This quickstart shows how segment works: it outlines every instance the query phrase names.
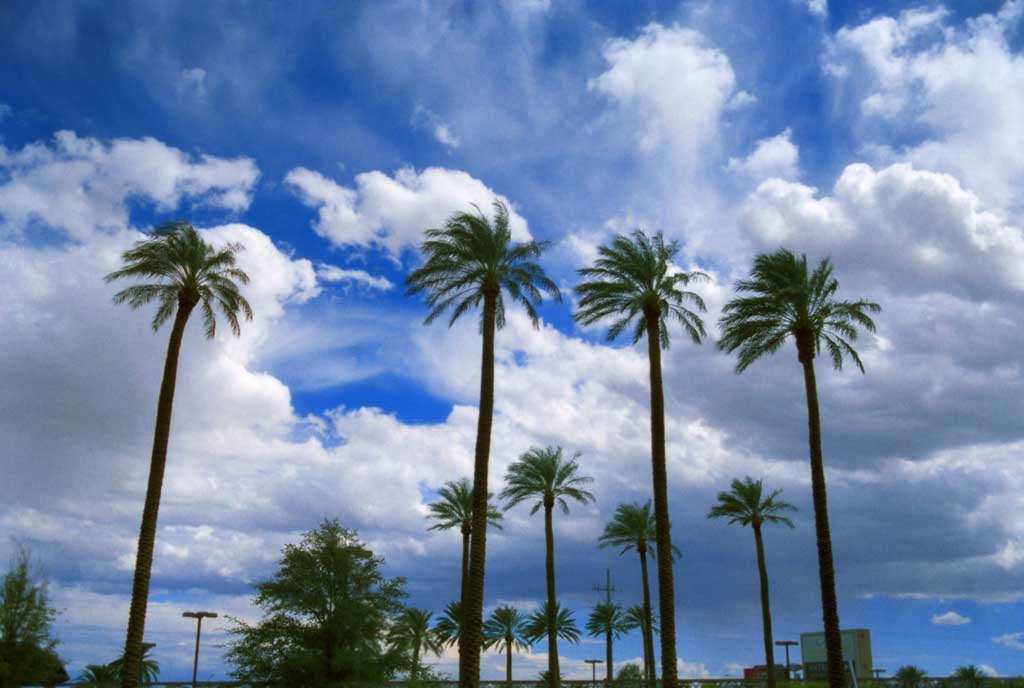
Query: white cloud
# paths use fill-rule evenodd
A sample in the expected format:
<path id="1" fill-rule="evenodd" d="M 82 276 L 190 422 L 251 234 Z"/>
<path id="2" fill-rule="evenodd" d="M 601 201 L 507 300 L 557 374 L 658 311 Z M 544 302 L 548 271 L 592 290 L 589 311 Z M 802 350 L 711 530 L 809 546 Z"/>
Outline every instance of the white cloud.
<path id="1" fill-rule="evenodd" d="M 1000 676 L 999 672 L 992 666 L 987 664 L 982 663 L 978 665 L 978 667 L 981 673 L 986 676 L 996 677 Z"/>
<path id="2" fill-rule="evenodd" d="M 828 13 L 828 0 L 804 0 L 804 3 L 810 13 L 817 16 L 825 17 Z"/>
<path id="3" fill-rule="evenodd" d="M 450 125 L 443 120 L 435 113 L 421 104 L 416 104 L 410 121 L 414 127 L 425 130 L 431 133 L 435 140 L 452 150 L 457 149 L 460 144 L 459 139 L 452 133 Z"/>
<path id="4" fill-rule="evenodd" d="M 895 17 L 881 16 L 858 26 L 841 28 L 831 43 L 825 70 L 841 78 L 859 100 L 863 116 L 886 123 L 879 133 L 897 132 L 891 140 L 866 141 L 896 147 L 894 154 L 925 168 L 954 173 L 983 198 L 998 205 L 1018 205 L 1017 192 L 1024 180 L 1024 57 L 1012 49 L 1008 41 L 1024 12 L 1024 2 L 1011 0 L 998 13 L 981 15 L 961 25 L 951 25 L 949 12 L 942 8 L 906 10 Z M 907 139 L 918 142 L 905 145 Z"/>
<path id="5" fill-rule="evenodd" d="M 933 625 L 950 626 L 957 626 L 969 624 L 971 620 L 969 617 L 963 616 L 952 610 L 941 614 L 934 615 L 930 618 Z"/>
<path id="6" fill-rule="evenodd" d="M 608 69 L 588 82 L 588 87 L 613 99 L 628 113 L 630 127 L 638 127 L 640 149 L 649 153 L 667 144 L 684 167 L 695 168 L 702 153 L 714 143 L 722 114 L 733 97 L 750 100 L 734 94 L 736 80 L 729 58 L 714 46 L 699 32 L 688 28 L 651 23 L 633 40 L 618 38 L 607 41 L 602 50 Z"/>
<path id="7" fill-rule="evenodd" d="M 1024 650 L 1024 632 L 1016 632 L 993 637 L 992 639 L 995 644 L 1012 649 L 1019 650 Z"/>
<path id="8" fill-rule="evenodd" d="M 324 263 L 317 265 L 317 277 L 321 280 L 327 282 L 345 282 L 363 286 L 367 288 L 385 291 L 393 289 L 394 285 L 390 280 L 384 277 L 375 276 L 364 270 L 358 269 L 346 269 Z"/>
<path id="9" fill-rule="evenodd" d="M 201 102 L 206 101 L 206 93 L 205 80 L 207 73 L 205 69 L 197 67 L 182 69 L 178 84 L 178 90 L 180 94 L 189 96 Z"/>
<path id="10" fill-rule="evenodd" d="M 526 221 L 513 209 L 509 200 L 465 172 L 443 168 L 431 167 L 418 172 L 412 168 L 402 168 L 392 177 L 378 171 L 363 173 L 355 177 L 356 189 L 348 188 L 314 171 L 300 167 L 290 171 L 284 181 L 298 189 L 304 204 L 318 209 L 319 218 L 313 225 L 316 232 L 337 246 L 377 247 L 388 251 L 396 261 L 404 249 L 418 246 L 426 229 L 441 226 L 454 212 L 475 212 L 471 204 L 477 204 L 486 214 L 490 212 L 493 201 L 500 200 L 511 208 L 510 225 L 514 239 L 521 241 L 531 238 Z"/>
<path id="11" fill-rule="evenodd" d="M 177 149 L 151 138 L 135 139 L 115 139 L 108 144 L 93 138 L 80 138 L 72 131 L 61 131 L 56 134 L 52 145 L 30 144 L 15 152 L 0 147 L 0 168 L 7 178 L 0 186 L 0 232 L 17 234 L 36 221 L 65 231 L 77 239 L 83 239 L 96 228 L 113 229 L 126 227 L 129 222 L 129 201 L 147 201 L 163 211 L 171 210 L 185 199 L 237 212 L 249 207 L 253 188 L 259 176 L 256 165 L 248 158 L 226 159 L 202 154 L 197 160 Z"/>
<path id="12" fill-rule="evenodd" d="M 748 176 L 756 180 L 772 177 L 787 179 L 794 179 L 798 177 L 799 148 L 792 142 L 790 129 L 786 129 L 778 135 L 758 141 L 753 151 L 746 158 L 731 158 L 726 166 L 728 170 Z"/>
<path id="13" fill-rule="evenodd" d="M 4 103 L 0 103 L 0 122 L 9 117 L 13 114 L 12 108 L 8 105 Z"/>

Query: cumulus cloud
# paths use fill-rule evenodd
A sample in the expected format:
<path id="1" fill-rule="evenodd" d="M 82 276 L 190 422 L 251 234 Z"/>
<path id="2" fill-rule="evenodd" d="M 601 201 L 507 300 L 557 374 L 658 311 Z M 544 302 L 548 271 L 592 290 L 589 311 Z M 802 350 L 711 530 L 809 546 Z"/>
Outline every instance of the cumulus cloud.
<path id="1" fill-rule="evenodd" d="M 384 277 L 375 276 L 364 270 L 358 269 L 346 269 L 328 264 L 319 264 L 317 268 L 317 276 L 321 281 L 349 283 L 376 290 L 387 291 L 393 289 L 394 285 L 390 280 Z"/>
<path id="2" fill-rule="evenodd" d="M 0 170 L 4 172 L 0 186 L 0 231 L 6 234 L 22 232 L 33 223 L 40 223 L 66 232 L 76 239 L 84 238 L 97 228 L 108 229 L 125 228 L 129 222 L 129 203 L 141 201 L 167 212 L 184 200 L 237 212 L 249 207 L 253 188 L 259 176 L 255 163 L 248 158 L 226 159 L 203 154 L 196 158 L 152 138 L 120 139 L 104 142 L 94 138 L 81 138 L 71 131 L 59 131 L 51 144 L 38 143 L 26 145 L 20 150 L 10 150 L 0 147 Z"/>
<path id="3" fill-rule="evenodd" d="M 1019 650 L 1024 650 L 1024 632 L 1016 632 L 993 637 L 992 639 L 995 644 L 1012 649 Z"/>
<path id="4" fill-rule="evenodd" d="M 957 626 L 969 624 L 971 620 L 969 617 L 963 616 L 952 610 L 943 613 L 931 616 L 931 622 L 933 625 L 948 626 Z"/>
<path id="5" fill-rule="evenodd" d="M 510 201 L 464 171 L 430 167 L 418 172 L 412 168 L 401 168 L 392 178 L 382 172 L 374 171 L 355 175 L 355 189 L 341 185 L 317 172 L 302 167 L 291 170 L 284 181 L 297 189 L 305 205 L 318 209 L 318 219 L 312 224 L 315 231 L 336 246 L 376 247 L 386 251 L 397 260 L 403 250 L 418 245 L 425 229 L 440 226 L 455 212 L 474 212 L 473 203 L 486 213 L 490 213 L 492 203 L 497 199 L 510 207 L 510 226 L 514 239 L 521 241 L 531 238 L 526 221 L 514 210 Z"/>
<path id="6" fill-rule="evenodd" d="M 785 179 L 794 179 L 798 177 L 799 148 L 792 142 L 792 132 L 788 128 L 778 135 L 758 141 L 750 154 L 744 158 L 731 158 L 726 166 L 728 170 L 758 180 L 768 177 L 775 177 Z"/>

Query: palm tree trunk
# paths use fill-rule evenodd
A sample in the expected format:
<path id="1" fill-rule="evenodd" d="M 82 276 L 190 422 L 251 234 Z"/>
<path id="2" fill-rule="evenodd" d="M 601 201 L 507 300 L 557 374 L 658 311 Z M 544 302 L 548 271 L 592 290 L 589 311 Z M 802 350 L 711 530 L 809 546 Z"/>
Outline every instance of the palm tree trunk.
<path id="1" fill-rule="evenodd" d="M 843 661 L 834 568 L 828 515 L 826 486 L 823 464 L 819 410 L 812 353 L 805 355 L 803 351 L 814 351 L 808 347 L 803 347 L 800 355 L 804 376 L 808 414 L 810 456 L 813 499 L 818 553 L 823 619 L 826 647 L 828 680 L 829 688 L 844 688 L 846 676 Z"/>
<path id="2" fill-rule="evenodd" d="M 471 542 L 471 532 L 470 528 L 464 525 L 462 529 L 462 558 L 461 571 L 460 594 L 460 611 L 464 616 L 467 602 L 466 598 L 469 580 L 469 561 Z"/>
<path id="3" fill-rule="evenodd" d="M 606 665 L 607 669 L 606 676 L 606 686 L 611 687 L 613 679 L 613 641 L 611 627 L 606 632 Z"/>
<path id="4" fill-rule="evenodd" d="M 466 595 L 467 603 L 462 611 L 459 648 L 460 658 L 459 676 L 460 688 L 478 688 L 480 676 L 480 654 L 483 640 L 482 633 L 482 622 L 486 552 L 486 536 L 488 505 L 488 468 L 494 397 L 494 345 L 497 291 L 485 293 L 482 329 L 481 384 L 475 456 L 469 578 L 469 583 Z"/>
<path id="5" fill-rule="evenodd" d="M 654 651 L 652 613 L 648 569 L 646 555 L 646 546 L 637 549 L 640 555 L 642 577 L 644 624 L 642 629 L 644 652 L 644 663 L 645 679 L 650 687 L 654 688 L 656 677 Z"/>
<path id="6" fill-rule="evenodd" d="M 121 688 L 136 688 L 139 682 L 145 622 L 162 484 L 165 470 L 178 363 L 183 334 L 194 304 L 180 299 L 170 336 L 159 395 L 148 482 L 139 536 L 130 610 L 120 682 Z"/>
<path id="7" fill-rule="evenodd" d="M 775 688 L 776 682 L 770 607 L 768 578 L 760 523 L 754 522 L 753 527 L 755 538 L 760 585 L 764 646 L 767 671 L 767 688 Z"/>
<path id="8" fill-rule="evenodd" d="M 675 629 L 674 584 L 670 518 L 667 491 L 667 476 L 665 442 L 664 403 L 658 313 L 645 314 L 649 352 L 653 490 L 655 513 L 659 600 L 662 677 L 662 688 L 677 688 L 677 663 Z"/>
<path id="9" fill-rule="evenodd" d="M 412 667 L 410 671 L 410 681 L 414 683 L 416 682 L 418 674 L 419 660 L 419 646 L 418 642 L 413 648 Z"/>
<path id="10" fill-rule="evenodd" d="M 507 636 L 506 639 L 506 679 L 508 684 L 511 685 L 512 679 L 512 661 L 513 639 Z"/>
<path id="11" fill-rule="evenodd" d="M 550 505 L 545 497 L 544 511 L 545 515 L 546 558 L 545 565 L 546 570 L 548 621 L 549 684 L 550 688 L 560 688 L 560 676 L 558 650 L 557 645 L 555 575 L 553 520 L 553 499 Z"/>

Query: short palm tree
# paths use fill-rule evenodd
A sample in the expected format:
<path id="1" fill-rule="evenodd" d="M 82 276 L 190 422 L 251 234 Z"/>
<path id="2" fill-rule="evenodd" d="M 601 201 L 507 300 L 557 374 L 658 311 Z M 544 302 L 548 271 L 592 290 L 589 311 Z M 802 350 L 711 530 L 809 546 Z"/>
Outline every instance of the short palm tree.
<path id="1" fill-rule="evenodd" d="M 723 334 L 719 342 L 720 349 L 738 354 L 737 372 L 741 372 L 755 361 L 779 350 L 787 339 L 793 338 L 803 371 L 808 417 L 811 473 L 829 688 L 842 688 L 845 680 L 827 503 L 827 495 L 822 453 L 821 430 L 814 364 L 815 356 L 823 350 L 827 352 L 834 367 L 839 370 L 848 356 L 863 373 L 863 364 L 853 345 L 858 336 L 858 325 L 873 333 L 875 326 L 869 314 L 881 311 L 878 304 L 864 300 L 842 301 L 837 299 L 838 284 L 830 260 L 824 258 L 813 272 L 809 272 L 806 255 L 798 257 L 785 248 L 773 253 L 756 256 L 750 278 L 737 281 L 736 290 L 742 294 L 725 304 L 720 323 Z"/>
<path id="2" fill-rule="evenodd" d="M 211 339 L 216 333 L 215 305 L 220 309 L 236 337 L 240 332 L 239 315 L 252 320 L 252 308 L 238 290 L 238 283 L 246 284 L 249 278 L 236 264 L 236 255 L 243 247 L 237 243 L 217 249 L 207 243 L 189 222 L 174 222 L 159 226 L 151 238 L 138 242 L 122 255 L 124 266 L 105 276 L 107 282 L 126 278 L 144 280 L 142 284 L 131 285 L 115 294 L 113 302 L 139 308 L 155 302 L 157 307 L 151 323 L 154 331 L 174 316 L 167 352 L 158 402 L 147 490 L 139 537 L 125 650 L 125 669 L 120 680 L 121 688 L 137 687 L 160 498 L 166 461 L 179 354 L 186 324 L 193 310 L 198 308 L 202 314 L 206 336 Z"/>
<path id="3" fill-rule="evenodd" d="M 610 686 L 613 680 L 613 640 L 619 638 L 629 630 L 629 625 L 625 618 L 622 608 L 617 604 L 606 602 L 596 604 L 590 613 L 586 626 L 586 630 L 591 637 L 599 637 L 604 636 L 606 645 L 606 677 L 607 685 Z"/>
<path id="4" fill-rule="evenodd" d="M 138 672 L 135 680 L 143 685 L 150 685 L 158 681 L 160 668 L 157 660 L 149 656 L 149 652 L 156 645 L 152 643 L 143 643 Z M 125 662 L 123 656 L 109 663 L 108 667 L 123 685 L 123 669 Z"/>
<path id="5" fill-rule="evenodd" d="M 407 280 L 407 296 L 425 292 L 429 312 L 425 323 L 432 322 L 450 308 L 449 326 L 471 309 L 482 308 L 481 319 L 482 349 L 479 411 L 474 461 L 472 531 L 468 584 L 464 612 L 464 627 L 460 639 L 459 679 L 461 688 L 477 688 L 479 684 L 483 613 L 489 456 L 494 394 L 494 333 L 505 325 L 504 295 L 523 306 L 536 328 L 539 322 L 536 307 L 542 302 L 542 289 L 556 300 L 561 300 L 561 292 L 536 261 L 548 244 L 534 241 L 518 243 L 512 241 L 507 207 L 495 201 L 493 223 L 480 212 L 454 214 L 442 228 L 428 230 L 420 251 L 427 257 L 424 264 L 410 274 Z"/>
<path id="6" fill-rule="evenodd" d="M 413 608 L 405 608 L 388 631 L 388 642 L 392 650 L 402 654 L 410 656 L 409 680 L 413 682 L 417 680 L 420 667 L 420 655 L 431 654 L 439 655 L 443 649 L 442 644 L 431 627 L 430 620 L 432 615 L 429 611 Z"/>
<path id="7" fill-rule="evenodd" d="M 435 634 L 443 647 L 447 647 L 458 643 L 459 638 L 461 634 L 461 602 L 454 601 L 449 603 L 435 624 L 434 629 Z"/>
<path id="8" fill-rule="evenodd" d="M 974 665 L 967 665 L 956 668 L 952 676 L 964 684 L 965 688 L 980 688 L 984 683 L 986 676 L 984 672 L 978 667 Z"/>
<path id="9" fill-rule="evenodd" d="M 621 548 L 620 554 L 634 549 L 640 558 L 643 598 L 643 618 L 649 619 L 653 618 L 646 556 L 655 554 L 656 524 L 650 501 L 641 505 L 637 503 L 623 503 L 618 506 L 612 519 L 606 526 L 598 540 L 600 547 L 616 547 Z M 656 674 L 653 647 L 653 624 L 641 619 L 636 627 L 641 630 L 643 640 L 645 681 L 653 683 Z M 680 553 L 677 547 L 672 546 L 673 556 L 678 557 Z"/>
<path id="10" fill-rule="evenodd" d="M 547 637 L 552 632 L 558 637 L 572 644 L 579 643 L 581 634 L 571 611 L 557 603 L 551 606 L 545 601 L 539 609 L 528 616 L 522 627 L 523 637 L 532 645 Z M 558 673 L 551 673 L 549 662 L 549 676 L 560 677 Z M 555 624 L 550 624 L 553 619 Z M 550 614 L 549 609 L 553 610 Z"/>
<path id="11" fill-rule="evenodd" d="M 85 666 L 76 681 L 77 684 L 92 686 L 98 688 L 112 688 L 117 684 L 118 678 L 118 673 L 115 667 L 110 664 L 91 664 Z"/>
<path id="12" fill-rule="evenodd" d="M 639 229 L 630 236 L 617 236 L 611 243 L 598 249 L 599 255 L 593 266 L 579 271 L 585 281 L 575 288 L 579 299 L 575 320 L 585 326 L 611 318 L 612 322 L 607 334 L 609 341 L 630 329 L 634 345 L 646 336 L 649 356 L 652 476 L 658 551 L 665 552 L 671 549 L 665 441 L 664 402 L 661 349 L 670 345 L 668 319 L 676 319 L 694 343 L 700 343 L 705 335 L 703 322 L 698 313 L 706 309 L 700 295 L 686 289 L 690 284 L 707 278 L 702 272 L 677 269 L 672 262 L 679 249 L 677 242 L 665 242 L 661 234 L 651 237 Z M 658 557 L 659 606 L 661 619 L 662 678 L 665 688 L 675 688 L 678 678 L 675 627 L 674 582 L 672 557 Z"/>
<path id="13" fill-rule="evenodd" d="M 512 681 L 512 656 L 514 650 L 529 651 L 530 646 L 523 632 L 523 628 L 526 618 L 519 610 L 514 607 L 506 605 L 497 607 L 484 624 L 483 628 L 485 640 L 484 647 L 506 653 L 506 680 L 510 685 Z"/>
<path id="14" fill-rule="evenodd" d="M 770 608 L 768 577 L 762 537 L 762 526 L 766 524 L 779 524 L 793 528 L 793 522 L 784 514 L 798 510 L 794 506 L 779 499 L 781 488 L 765 494 L 761 480 L 754 481 L 749 476 L 743 480 L 733 479 L 730 492 L 720 492 L 717 497 L 717 504 L 709 511 L 708 518 L 726 518 L 730 524 L 753 527 L 759 576 L 762 612 L 763 634 L 767 672 L 767 688 L 775 688 L 776 681 Z"/>
<path id="15" fill-rule="evenodd" d="M 912 665 L 904 665 L 897 670 L 894 676 L 900 688 L 921 688 L 927 675 L 925 671 L 919 667 Z"/>
<path id="16" fill-rule="evenodd" d="M 543 507 L 544 513 L 546 556 L 547 609 L 556 610 L 554 541 L 553 524 L 553 512 L 556 504 L 564 514 L 569 512 L 568 499 L 583 504 L 594 501 L 594 495 L 583 487 L 592 482 L 591 478 L 579 475 L 578 454 L 566 461 L 561 447 L 532 448 L 520 456 L 518 460 L 509 466 L 505 480 L 507 484 L 501 494 L 509 508 L 526 501 L 536 500 L 530 513 L 534 514 Z M 549 621 L 548 643 L 549 659 L 549 673 L 557 688 L 560 676 L 557 645 L 556 620 L 553 614 Z"/>
<path id="17" fill-rule="evenodd" d="M 468 573 L 472 527 L 472 485 L 468 479 L 464 478 L 456 481 L 448 481 L 438 491 L 439 501 L 429 504 L 429 518 L 435 522 L 428 530 L 445 530 L 459 528 L 462 536 L 462 561 L 460 583 L 460 602 L 464 601 L 469 577 Z M 490 506 L 490 501 L 493 497 L 493 493 L 488 493 L 488 511 L 487 522 L 492 527 L 501 528 L 501 512 Z"/>

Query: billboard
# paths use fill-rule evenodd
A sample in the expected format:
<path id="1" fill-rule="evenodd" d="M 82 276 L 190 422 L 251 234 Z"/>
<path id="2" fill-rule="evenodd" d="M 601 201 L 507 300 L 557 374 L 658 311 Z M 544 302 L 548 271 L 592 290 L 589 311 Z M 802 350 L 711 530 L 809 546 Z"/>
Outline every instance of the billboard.
<path id="1" fill-rule="evenodd" d="M 871 679 L 873 666 L 872 659 L 870 631 L 866 629 L 849 629 L 840 631 L 844 663 L 852 663 L 854 673 L 858 681 Z M 801 654 L 805 680 L 825 680 L 827 676 L 827 661 L 824 632 L 819 633 L 802 633 L 800 639 Z"/>

